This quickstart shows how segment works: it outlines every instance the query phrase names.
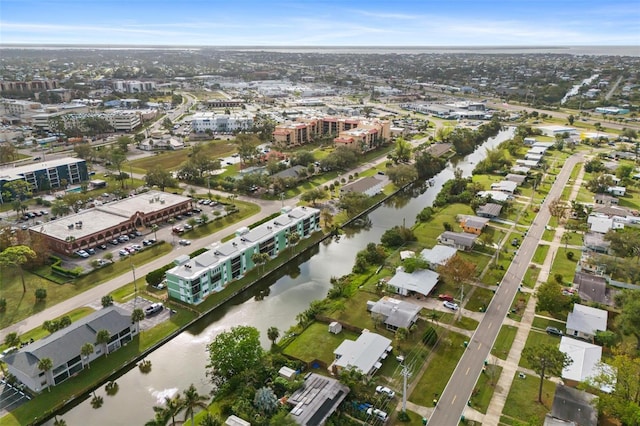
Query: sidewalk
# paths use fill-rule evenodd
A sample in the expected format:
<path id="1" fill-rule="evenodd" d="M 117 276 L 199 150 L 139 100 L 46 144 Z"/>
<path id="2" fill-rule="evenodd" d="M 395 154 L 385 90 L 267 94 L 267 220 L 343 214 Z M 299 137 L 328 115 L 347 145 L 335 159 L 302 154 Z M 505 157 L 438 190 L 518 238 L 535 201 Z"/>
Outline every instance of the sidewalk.
<path id="1" fill-rule="evenodd" d="M 532 297 L 526 307 L 515 338 L 506 361 L 501 361 L 497 364 L 503 366 L 503 370 L 497 384 L 486 414 L 483 423 L 487 425 L 498 425 L 512 384 L 517 372 L 525 370 L 518 366 L 520 361 L 521 355 L 532 327 L 532 323 L 535 316 L 535 297 Z M 562 227 L 558 227 L 555 233 L 548 252 L 533 290 L 535 292 L 539 285 L 546 282 L 551 272 L 551 268 L 558 249 L 561 245 L 562 236 L 566 230 Z M 580 188 L 580 184 L 584 175 L 583 167 L 575 182 L 574 181 L 570 199 L 575 199 Z"/>

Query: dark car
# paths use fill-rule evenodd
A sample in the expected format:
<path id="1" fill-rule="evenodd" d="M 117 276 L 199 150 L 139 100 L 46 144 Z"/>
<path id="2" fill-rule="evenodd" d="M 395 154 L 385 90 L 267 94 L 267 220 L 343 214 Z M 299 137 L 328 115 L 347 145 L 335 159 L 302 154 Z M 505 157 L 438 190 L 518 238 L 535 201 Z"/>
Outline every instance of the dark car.
<path id="1" fill-rule="evenodd" d="M 550 327 L 546 327 L 546 333 L 550 335 L 561 336 L 563 335 L 562 331 L 557 328 L 548 326 Z"/>

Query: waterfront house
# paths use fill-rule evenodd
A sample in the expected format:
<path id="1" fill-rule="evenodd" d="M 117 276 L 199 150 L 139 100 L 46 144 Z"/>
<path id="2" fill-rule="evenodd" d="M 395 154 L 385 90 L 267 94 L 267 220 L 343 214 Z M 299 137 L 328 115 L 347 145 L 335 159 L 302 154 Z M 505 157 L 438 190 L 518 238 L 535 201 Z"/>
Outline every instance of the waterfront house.
<path id="1" fill-rule="evenodd" d="M 457 253 L 457 248 L 449 246 L 437 244 L 431 249 L 423 249 L 419 255 L 429 264 L 429 268 L 434 270 L 440 266 L 444 266 L 448 261 L 451 258 Z"/>
<path id="2" fill-rule="evenodd" d="M 464 232 L 480 235 L 485 227 L 489 221 L 489 219 L 485 217 L 469 216 L 464 215 L 460 219 L 460 224 Z"/>
<path id="3" fill-rule="evenodd" d="M 336 410 L 348 394 L 350 390 L 348 386 L 344 385 L 337 380 L 314 373 L 311 373 L 306 376 L 302 386 L 298 389 L 287 399 L 287 403 L 294 407 L 289 413 L 289 417 L 293 419 L 298 425 L 305 426 L 317 426 L 324 425 L 326 421 Z"/>
<path id="4" fill-rule="evenodd" d="M 384 181 L 376 178 L 372 176 L 369 176 L 345 185 L 341 187 L 340 191 L 341 195 L 351 192 L 361 193 L 371 197 L 381 192 L 384 186 Z"/>
<path id="5" fill-rule="evenodd" d="M 343 369 L 349 368 L 353 368 L 366 376 L 371 377 L 382 365 L 383 360 L 388 356 L 392 349 L 391 340 L 378 334 L 364 330 L 356 341 L 346 339 L 334 350 L 335 360 L 331 365 L 330 370 L 339 374 Z"/>
<path id="6" fill-rule="evenodd" d="M 499 216 L 501 212 L 502 207 L 500 204 L 492 203 L 488 203 L 481 206 L 476 210 L 476 214 L 480 217 L 489 218 L 495 218 Z"/>
<path id="7" fill-rule="evenodd" d="M 434 271 L 418 269 L 411 273 L 407 273 L 401 266 L 396 269 L 396 272 L 392 278 L 387 281 L 387 286 L 396 293 L 405 296 L 415 293 L 427 296 L 433 289 L 437 283 L 440 275 Z"/>
<path id="8" fill-rule="evenodd" d="M 477 238 L 477 235 L 471 233 L 463 232 L 459 232 L 445 231 L 437 238 L 438 242 L 442 244 L 454 247 L 457 249 L 467 251 L 471 250 L 474 245 Z"/>
<path id="9" fill-rule="evenodd" d="M 395 332 L 399 328 L 403 328 L 408 329 L 417 322 L 418 317 L 421 307 L 412 303 L 399 300 L 391 297 L 386 296 L 376 302 L 371 301 L 367 301 L 367 310 L 371 312 L 372 316 L 377 315 L 385 325 L 387 329 Z"/>

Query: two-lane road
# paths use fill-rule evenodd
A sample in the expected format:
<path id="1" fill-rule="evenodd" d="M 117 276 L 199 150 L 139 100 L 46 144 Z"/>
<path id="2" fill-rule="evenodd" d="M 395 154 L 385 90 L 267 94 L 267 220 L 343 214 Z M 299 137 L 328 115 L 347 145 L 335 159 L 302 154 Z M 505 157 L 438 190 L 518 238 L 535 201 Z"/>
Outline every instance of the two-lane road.
<path id="1" fill-rule="evenodd" d="M 582 160 L 582 154 L 576 154 L 569 158 L 565 163 L 540 210 L 533 224 L 530 228 L 490 304 L 483 318 L 471 339 L 465 351 L 447 385 L 429 421 L 428 425 L 447 426 L 453 426 L 458 425 L 463 411 L 469 399 L 503 322 L 510 308 L 519 286 L 527 270 L 550 217 L 547 203 L 556 198 L 560 198 L 562 191 L 566 185 L 574 166 Z"/>

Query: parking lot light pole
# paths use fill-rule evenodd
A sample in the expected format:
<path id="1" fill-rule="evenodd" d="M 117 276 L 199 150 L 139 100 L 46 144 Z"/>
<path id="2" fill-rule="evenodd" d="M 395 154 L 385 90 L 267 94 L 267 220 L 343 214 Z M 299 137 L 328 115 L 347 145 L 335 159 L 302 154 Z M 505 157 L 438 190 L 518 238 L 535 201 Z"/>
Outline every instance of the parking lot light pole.
<path id="1" fill-rule="evenodd" d="M 133 276 L 134 290 L 134 309 L 136 308 L 137 298 L 137 286 L 135 272 L 135 267 L 133 263 L 131 261 L 131 267 Z"/>

